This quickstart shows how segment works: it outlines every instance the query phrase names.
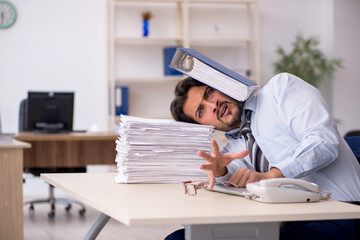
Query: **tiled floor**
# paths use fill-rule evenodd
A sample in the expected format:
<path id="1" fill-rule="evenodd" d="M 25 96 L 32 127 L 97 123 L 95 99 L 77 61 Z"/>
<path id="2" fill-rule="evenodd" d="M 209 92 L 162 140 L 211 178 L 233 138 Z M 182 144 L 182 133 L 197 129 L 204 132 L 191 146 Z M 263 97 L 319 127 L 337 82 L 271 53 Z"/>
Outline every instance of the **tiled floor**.
<path id="1" fill-rule="evenodd" d="M 85 216 L 81 217 L 78 213 L 80 207 L 74 205 L 70 211 L 66 212 L 65 207 L 61 205 L 57 206 L 55 218 L 51 219 L 48 216 L 49 206 L 46 204 L 35 205 L 35 211 L 30 213 L 28 205 L 24 207 L 24 232 L 25 240 L 63 240 L 82 239 L 85 235 L 92 224 L 95 220 L 99 213 L 99 212 L 87 206 Z M 164 239 L 165 236 L 181 227 L 182 226 L 156 226 L 128 227 L 115 220 L 110 220 L 105 227 L 99 234 L 97 239 L 101 240 L 103 239 L 110 240 L 114 239 L 129 240 L 145 240 Z"/>

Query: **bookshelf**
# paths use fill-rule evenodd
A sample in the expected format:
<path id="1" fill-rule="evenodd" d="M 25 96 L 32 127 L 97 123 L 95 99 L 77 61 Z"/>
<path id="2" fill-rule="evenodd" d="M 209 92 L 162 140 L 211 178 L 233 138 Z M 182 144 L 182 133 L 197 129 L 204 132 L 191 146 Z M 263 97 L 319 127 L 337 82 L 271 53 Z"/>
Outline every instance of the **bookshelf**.
<path id="1" fill-rule="evenodd" d="M 259 83 L 259 69 L 258 2 L 254 0 L 226 0 L 222 1 L 206 0 L 107 0 L 107 79 L 109 92 L 108 103 L 109 110 L 108 119 L 108 129 L 112 130 L 119 119 L 115 112 L 116 104 L 115 87 L 119 85 L 128 87 L 129 94 L 128 105 L 129 115 L 154 118 L 171 118 L 169 106 L 173 96 L 173 91 L 176 84 L 184 76 L 164 76 L 164 63 L 163 48 L 180 46 L 194 49 L 218 61 L 222 64 Z M 143 37 L 142 30 L 142 16 L 143 12 L 151 12 L 153 16 L 150 20 L 150 33 L 147 37 Z"/>

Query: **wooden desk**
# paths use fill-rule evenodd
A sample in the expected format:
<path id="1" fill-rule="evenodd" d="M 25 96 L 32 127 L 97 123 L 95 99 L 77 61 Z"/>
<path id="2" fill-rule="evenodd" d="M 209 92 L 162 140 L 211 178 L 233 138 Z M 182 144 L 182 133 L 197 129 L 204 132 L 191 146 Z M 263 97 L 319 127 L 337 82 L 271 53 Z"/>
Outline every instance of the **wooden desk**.
<path id="1" fill-rule="evenodd" d="M 15 136 L 15 139 L 30 143 L 33 148 L 24 150 L 24 167 L 27 168 L 31 167 L 36 168 L 67 167 L 81 167 L 92 164 L 104 164 L 111 165 L 115 164 L 116 151 L 115 150 L 115 140 L 117 139 L 118 135 L 114 133 L 79 133 L 55 134 L 40 134 L 29 132 L 22 132 Z"/>
<path id="2" fill-rule="evenodd" d="M 84 239 L 94 239 L 111 217 L 127 225 L 166 225 L 185 224 L 187 239 L 215 239 L 214 235 L 221 239 L 278 239 L 280 222 L 285 221 L 335 219 L 360 218 L 360 206 L 334 201 L 324 201 L 312 203 L 272 204 L 262 203 L 240 197 L 202 190 L 195 196 L 184 195 L 183 184 L 115 184 L 115 173 L 81 173 L 79 174 L 42 174 L 41 178 L 81 201 L 100 211 L 100 215 Z M 229 237 L 230 232 L 238 235 Z"/>
<path id="3" fill-rule="evenodd" d="M 4 139 L 0 137 L 0 239 L 13 239 L 15 240 L 24 238 L 23 225 L 23 190 L 22 186 L 23 158 L 23 148 L 30 148 L 30 144 L 17 141 L 10 139 L 11 138 Z"/>

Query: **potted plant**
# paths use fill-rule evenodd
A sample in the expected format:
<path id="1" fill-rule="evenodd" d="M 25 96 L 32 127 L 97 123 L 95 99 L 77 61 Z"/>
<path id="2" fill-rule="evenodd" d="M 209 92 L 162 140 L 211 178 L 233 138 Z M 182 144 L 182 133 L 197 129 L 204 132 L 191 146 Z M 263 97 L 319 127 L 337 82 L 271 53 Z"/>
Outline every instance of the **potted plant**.
<path id="1" fill-rule="evenodd" d="M 336 70 L 343 67 L 342 63 L 342 59 L 338 58 L 327 58 L 324 54 L 318 47 L 320 43 L 317 37 L 309 37 L 308 39 L 304 38 L 301 34 L 297 34 L 295 41 L 292 43 L 293 49 L 287 54 L 284 49 L 279 46 L 276 51 L 277 55 L 279 56 L 279 60 L 273 64 L 275 73 L 286 72 L 293 74 L 301 78 L 305 81 L 314 86 L 318 88 L 324 79 L 332 79 L 334 74 Z"/>

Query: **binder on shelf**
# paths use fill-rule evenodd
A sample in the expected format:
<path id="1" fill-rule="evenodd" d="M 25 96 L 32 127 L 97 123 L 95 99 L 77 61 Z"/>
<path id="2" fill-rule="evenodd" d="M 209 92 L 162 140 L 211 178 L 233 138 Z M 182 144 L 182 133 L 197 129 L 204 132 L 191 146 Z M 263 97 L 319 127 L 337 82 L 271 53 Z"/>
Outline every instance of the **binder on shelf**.
<path id="1" fill-rule="evenodd" d="M 120 116 L 121 114 L 126 115 L 128 114 L 128 87 L 124 86 L 117 85 L 116 87 L 115 85 L 115 110 L 116 116 Z"/>
<path id="2" fill-rule="evenodd" d="M 254 93 L 257 89 L 257 84 L 249 79 L 241 75 L 213 60 L 193 49 L 185 48 L 177 48 L 173 58 L 171 62 L 170 67 L 187 75 L 229 96 L 238 101 L 244 101 Z"/>
<path id="3" fill-rule="evenodd" d="M 163 51 L 164 55 L 164 75 L 167 76 L 171 76 L 182 75 L 182 73 L 169 67 L 170 64 L 176 51 L 176 47 L 167 47 L 166 49 L 165 47 Z"/>

